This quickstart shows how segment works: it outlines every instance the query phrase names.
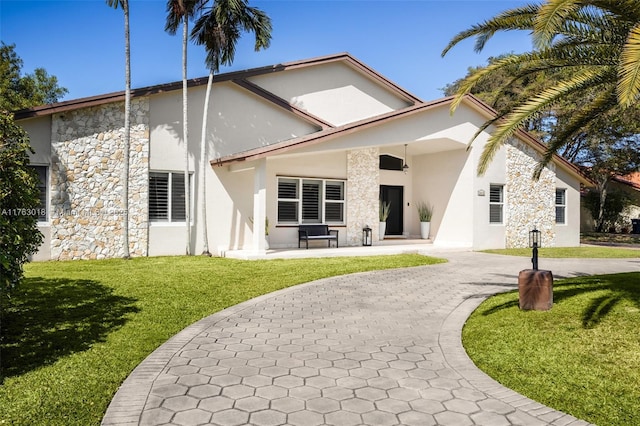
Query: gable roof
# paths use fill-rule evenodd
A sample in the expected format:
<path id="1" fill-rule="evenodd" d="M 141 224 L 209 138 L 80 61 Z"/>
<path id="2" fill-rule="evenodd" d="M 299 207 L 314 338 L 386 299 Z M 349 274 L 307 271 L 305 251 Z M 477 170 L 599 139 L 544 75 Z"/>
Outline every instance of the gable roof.
<path id="1" fill-rule="evenodd" d="M 299 114 L 300 110 L 286 101 L 264 90 L 246 79 L 255 76 L 314 66 L 320 64 L 326 64 L 336 62 L 341 62 L 359 71 L 370 79 L 383 86 L 394 94 L 410 103 L 422 103 L 419 98 L 394 83 L 346 52 L 285 63 L 214 75 L 214 83 L 229 81 L 233 82 L 276 104 L 285 102 L 292 112 Z M 16 120 L 42 116 L 110 103 L 125 101 L 125 91 L 119 91 L 110 93 L 87 97 L 24 109 L 15 112 L 14 116 Z M 182 89 L 182 80 L 169 83 L 133 89 L 131 91 L 131 98 L 148 96 Z M 209 77 L 200 77 L 187 80 L 188 87 L 196 87 L 206 85 Z M 318 118 L 314 117 L 311 121 Z"/>

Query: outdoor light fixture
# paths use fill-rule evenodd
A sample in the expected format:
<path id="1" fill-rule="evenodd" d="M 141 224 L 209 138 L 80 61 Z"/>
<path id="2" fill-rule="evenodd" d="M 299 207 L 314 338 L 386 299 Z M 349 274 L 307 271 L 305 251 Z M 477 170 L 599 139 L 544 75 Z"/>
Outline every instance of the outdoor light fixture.
<path id="1" fill-rule="evenodd" d="M 405 174 L 406 174 L 409 168 L 409 167 L 406 162 L 407 152 L 407 144 L 404 144 L 404 155 L 403 166 L 402 168 Z"/>
<path id="2" fill-rule="evenodd" d="M 362 235 L 363 241 L 363 246 L 371 246 L 372 244 L 372 230 L 367 224 L 363 229 L 363 237 Z"/>
<path id="3" fill-rule="evenodd" d="M 532 262 L 533 270 L 538 270 L 538 248 L 541 247 L 541 232 L 534 226 L 533 230 L 529 232 L 529 245 L 533 250 Z"/>

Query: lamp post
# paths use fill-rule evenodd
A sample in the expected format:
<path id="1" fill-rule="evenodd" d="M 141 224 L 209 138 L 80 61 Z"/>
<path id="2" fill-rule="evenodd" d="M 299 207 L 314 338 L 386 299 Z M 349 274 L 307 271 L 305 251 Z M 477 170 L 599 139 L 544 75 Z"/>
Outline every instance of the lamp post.
<path id="1" fill-rule="evenodd" d="M 531 247 L 533 252 L 532 259 L 533 270 L 538 270 L 538 248 L 541 247 L 541 232 L 535 226 L 533 230 L 529 232 L 529 247 Z"/>
<path id="2" fill-rule="evenodd" d="M 372 230 L 367 224 L 363 229 L 362 242 L 363 246 L 371 246 L 372 244 Z"/>

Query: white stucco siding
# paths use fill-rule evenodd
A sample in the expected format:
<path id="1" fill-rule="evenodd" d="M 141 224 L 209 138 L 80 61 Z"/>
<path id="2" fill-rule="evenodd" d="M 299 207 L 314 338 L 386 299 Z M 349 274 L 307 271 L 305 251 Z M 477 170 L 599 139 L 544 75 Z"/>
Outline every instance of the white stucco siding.
<path id="1" fill-rule="evenodd" d="M 555 183 L 557 189 L 565 189 L 566 197 L 566 206 L 565 210 L 566 216 L 566 224 L 555 224 L 555 245 L 559 247 L 577 247 L 580 243 L 580 226 L 581 220 L 580 197 L 580 184 L 575 177 L 570 176 L 567 172 L 557 166 Z"/>
<path id="2" fill-rule="evenodd" d="M 207 127 L 207 139 L 213 143 L 207 158 L 213 159 L 309 134 L 319 129 L 289 112 L 232 83 L 215 83 L 211 94 Z M 182 112 L 182 96 L 180 90 L 150 97 L 151 122 L 150 126 L 152 146 L 151 167 L 165 169 L 173 167 L 176 159 L 183 159 Z M 203 106 L 206 87 L 201 86 L 189 89 L 189 145 L 199 147 L 201 135 Z"/>
<path id="3" fill-rule="evenodd" d="M 51 167 L 51 116 L 22 120 L 18 123 L 27 133 L 29 137 L 31 147 L 34 149 L 34 153 L 29 154 L 30 162 L 32 165 L 47 166 L 50 177 Z M 50 246 L 51 242 L 50 236 L 51 232 L 51 228 L 48 221 L 38 223 L 38 228 L 43 236 L 43 242 L 36 253 L 32 256 L 32 260 L 39 261 L 50 260 L 51 256 Z M 47 181 L 47 188 L 50 192 L 50 185 Z"/>
<path id="4" fill-rule="evenodd" d="M 440 246 L 471 247 L 473 242 L 474 211 L 473 198 L 471 193 L 473 188 L 473 168 L 469 153 L 464 149 L 455 150 L 413 157 L 413 197 L 411 211 L 414 218 L 411 223 L 411 234 L 420 235 L 419 224 L 415 205 L 422 201 L 430 203 L 434 209 L 430 233 L 435 245 Z"/>
<path id="5" fill-rule="evenodd" d="M 406 107 L 409 103 L 378 83 L 346 64 L 336 62 L 307 68 L 288 70 L 282 73 L 276 73 L 250 77 L 251 81 L 302 109 L 327 121 L 337 126 L 356 121 Z"/>

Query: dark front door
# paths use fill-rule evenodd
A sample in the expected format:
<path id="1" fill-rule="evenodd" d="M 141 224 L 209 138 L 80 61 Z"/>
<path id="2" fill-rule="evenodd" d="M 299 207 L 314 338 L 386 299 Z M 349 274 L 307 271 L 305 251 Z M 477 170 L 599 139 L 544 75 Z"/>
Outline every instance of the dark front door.
<path id="1" fill-rule="evenodd" d="M 390 212 L 386 224 L 386 235 L 403 235 L 403 194 L 404 186 L 390 186 L 382 185 L 380 188 L 380 200 L 383 202 L 390 202 Z"/>

